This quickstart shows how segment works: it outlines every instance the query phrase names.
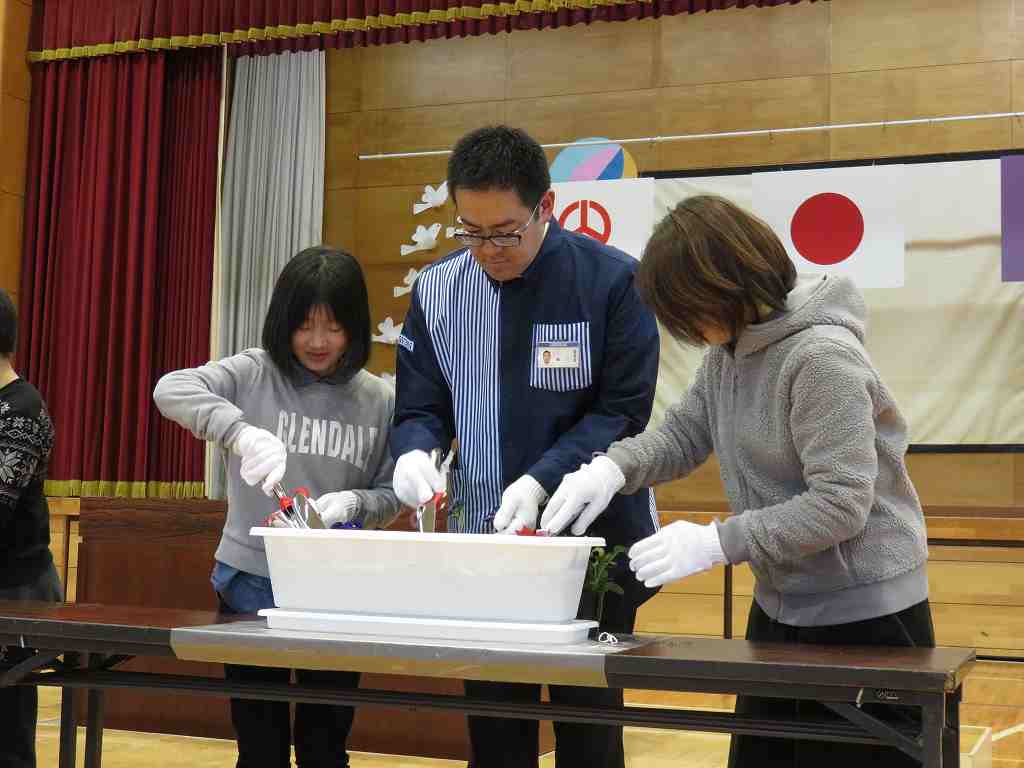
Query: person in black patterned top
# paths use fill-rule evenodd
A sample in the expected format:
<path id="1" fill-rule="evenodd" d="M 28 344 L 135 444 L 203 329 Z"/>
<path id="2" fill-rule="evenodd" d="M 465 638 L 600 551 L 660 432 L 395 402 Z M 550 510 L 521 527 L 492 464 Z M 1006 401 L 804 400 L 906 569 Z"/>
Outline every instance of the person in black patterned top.
<path id="1" fill-rule="evenodd" d="M 17 317 L 14 305 L 7 293 L 0 289 L 0 600 L 62 601 L 62 588 L 49 548 L 49 513 L 43 487 L 54 439 L 53 426 L 42 396 L 33 386 L 19 377 L 11 363 L 17 333 Z M 5 736 L 0 742 L 0 768 L 35 768 L 35 735 L 38 701 L 35 686 L 0 687 L 0 711 L 5 713 Z M 14 647 L 0 648 L 0 668 L 15 664 L 33 654 L 33 650 Z"/>

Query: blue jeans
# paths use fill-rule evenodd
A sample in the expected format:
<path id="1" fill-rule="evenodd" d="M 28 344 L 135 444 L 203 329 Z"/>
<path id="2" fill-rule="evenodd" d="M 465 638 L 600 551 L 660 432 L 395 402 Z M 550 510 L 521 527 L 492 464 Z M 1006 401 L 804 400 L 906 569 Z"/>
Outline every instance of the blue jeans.
<path id="1" fill-rule="evenodd" d="M 291 727 L 288 703 L 231 698 L 231 715 L 238 745 L 237 768 L 287 768 L 290 763 Z M 294 733 L 296 760 L 299 768 L 345 768 L 349 765 L 346 743 L 354 717 L 353 707 L 298 703 L 296 707 Z M 254 613 L 260 609 L 274 607 L 273 593 L 269 579 L 237 570 L 218 561 L 210 578 L 219 597 L 220 612 L 231 614 Z M 225 677 L 232 681 L 281 683 L 289 681 L 292 670 L 225 664 Z M 296 670 L 297 682 L 327 685 L 337 688 L 357 688 L 360 674 L 351 672 Z"/>

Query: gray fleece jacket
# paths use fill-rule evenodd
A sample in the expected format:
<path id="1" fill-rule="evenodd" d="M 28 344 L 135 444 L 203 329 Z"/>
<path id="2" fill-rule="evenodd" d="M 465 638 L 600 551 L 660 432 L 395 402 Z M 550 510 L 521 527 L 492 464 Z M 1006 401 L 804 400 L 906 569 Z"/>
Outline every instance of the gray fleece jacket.
<path id="1" fill-rule="evenodd" d="M 396 517 L 401 507 L 392 489 L 393 460 L 387 447 L 394 406 L 394 393 L 389 384 L 362 369 L 345 381 L 337 377 L 318 378 L 297 365 L 295 381 L 285 377 L 263 349 L 249 349 L 239 354 L 195 368 L 171 372 L 160 378 L 153 397 L 162 414 L 189 430 L 198 438 L 218 443 L 228 467 L 228 515 L 215 559 L 247 573 L 269 577 L 262 538 L 249 536 L 250 527 L 260 524 L 278 505 L 258 488 L 246 485 L 239 475 L 240 458 L 228 450 L 245 424 L 265 428 L 285 444 L 289 456 L 283 482 L 288 490 L 304 485 L 314 497 L 333 491 L 352 490 L 359 499 L 358 519 L 365 528 L 384 527 Z"/>
<path id="2" fill-rule="evenodd" d="M 743 330 L 732 351 L 725 347 L 710 347 L 685 398 L 667 412 L 661 427 L 613 444 L 607 452 L 627 477 L 623 493 L 688 475 L 715 451 L 733 516 L 718 525 L 722 547 L 730 563 L 749 562 L 756 578 L 755 599 L 768 615 L 785 624 L 800 626 L 832 625 L 868 619 L 899 611 L 928 598 L 926 532 L 919 500 L 906 468 L 907 424 L 863 347 L 866 313 L 864 299 L 850 279 L 830 276 L 803 279 L 789 295 L 786 312 Z"/>

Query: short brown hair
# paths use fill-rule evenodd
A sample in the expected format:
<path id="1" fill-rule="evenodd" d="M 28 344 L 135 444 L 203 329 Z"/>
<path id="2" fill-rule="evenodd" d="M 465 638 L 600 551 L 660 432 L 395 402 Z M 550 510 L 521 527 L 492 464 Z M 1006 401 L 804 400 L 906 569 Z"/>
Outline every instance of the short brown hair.
<path id="1" fill-rule="evenodd" d="M 702 195 L 684 199 L 657 225 L 645 248 L 636 279 L 641 297 L 671 334 L 683 342 L 698 345 L 707 343 L 701 329 L 718 328 L 731 331 L 734 340 L 748 324 L 762 318 L 766 308 L 780 310 L 784 308 L 787 295 L 796 283 L 796 269 L 779 239 L 766 223 L 722 197 Z"/>

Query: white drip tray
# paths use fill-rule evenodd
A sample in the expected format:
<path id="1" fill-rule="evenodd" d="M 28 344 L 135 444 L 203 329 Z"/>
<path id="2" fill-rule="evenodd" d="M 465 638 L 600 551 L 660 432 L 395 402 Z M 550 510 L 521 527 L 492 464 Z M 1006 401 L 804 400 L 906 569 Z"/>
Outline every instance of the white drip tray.
<path id="1" fill-rule="evenodd" d="M 406 640 L 418 639 L 552 645 L 571 645 L 586 641 L 590 630 L 598 626 L 597 621 L 577 620 L 561 623 L 523 623 L 337 613 L 325 611 L 303 611 L 274 608 L 260 610 L 258 615 L 266 617 L 270 629 L 333 633 L 349 635 L 368 635 Z"/>

